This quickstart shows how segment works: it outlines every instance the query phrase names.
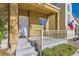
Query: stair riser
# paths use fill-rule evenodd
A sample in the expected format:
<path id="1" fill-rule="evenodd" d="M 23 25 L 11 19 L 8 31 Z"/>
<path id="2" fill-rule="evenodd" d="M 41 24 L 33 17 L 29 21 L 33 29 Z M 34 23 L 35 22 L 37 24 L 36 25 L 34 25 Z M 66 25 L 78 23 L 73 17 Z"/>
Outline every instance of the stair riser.
<path id="1" fill-rule="evenodd" d="M 36 52 L 34 48 L 30 49 L 27 50 L 27 49 L 22 50 L 24 49 L 20 50 L 17 50 L 16 56 L 17 55 L 22 55 L 31 53 Z"/>

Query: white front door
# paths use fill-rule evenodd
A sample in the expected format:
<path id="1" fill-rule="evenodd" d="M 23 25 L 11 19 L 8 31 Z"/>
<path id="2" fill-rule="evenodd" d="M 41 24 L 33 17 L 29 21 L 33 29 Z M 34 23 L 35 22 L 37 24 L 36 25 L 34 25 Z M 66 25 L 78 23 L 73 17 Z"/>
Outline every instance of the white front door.
<path id="1" fill-rule="evenodd" d="M 27 38 L 28 34 L 29 22 L 29 17 L 25 16 L 19 16 L 19 36 L 24 36 L 22 37 L 26 36 Z"/>

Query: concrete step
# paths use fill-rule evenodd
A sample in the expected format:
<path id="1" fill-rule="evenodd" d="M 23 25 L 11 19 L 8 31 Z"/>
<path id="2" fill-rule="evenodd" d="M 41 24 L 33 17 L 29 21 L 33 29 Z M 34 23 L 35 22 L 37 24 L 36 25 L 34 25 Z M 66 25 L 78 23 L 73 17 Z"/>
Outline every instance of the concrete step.
<path id="1" fill-rule="evenodd" d="M 21 44 L 23 43 L 19 44 L 17 44 L 17 49 L 16 47 L 17 50 L 20 49 L 26 48 L 32 45 L 31 44 L 31 43 L 28 42 L 26 43 Z"/>
<path id="2" fill-rule="evenodd" d="M 34 47 L 26 47 L 28 48 L 24 48 L 22 49 L 16 50 L 16 55 L 20 56 L 26 54 L 28 55 L 29 53 L 36 52 Z"/>
<path id="3" fill-rule="evenodd" d="M 16 56 L 28 56 L 37 55 L 38 54 L 36 50 L 35 51 L 35 47 L 31 46 L 31 42 L 28 42 L 26 38 L 21 38 L 18 40 L 16 52 Z"/>
<path id="4" fill-rule="evenodd" d="M 19 38 L 18 43 L 27 43 L 27 39 L 20 39 Z"/>
<path id="5" fill-rule="evenodd" d="M 37 56 L 38 54 L 38 52 L 34 51 L 29 53 L 23 54 L 23 56 Z"/>

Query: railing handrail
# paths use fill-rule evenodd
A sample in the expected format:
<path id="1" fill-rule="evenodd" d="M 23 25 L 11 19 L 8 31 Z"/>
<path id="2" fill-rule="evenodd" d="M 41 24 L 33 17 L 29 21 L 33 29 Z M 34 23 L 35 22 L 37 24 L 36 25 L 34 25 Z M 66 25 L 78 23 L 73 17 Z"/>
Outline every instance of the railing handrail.
<path id="1" fill-rule="evenodd" d="M 67 32 L 67 30 L 42 30 L 45 31 L 63 31 Z"/>

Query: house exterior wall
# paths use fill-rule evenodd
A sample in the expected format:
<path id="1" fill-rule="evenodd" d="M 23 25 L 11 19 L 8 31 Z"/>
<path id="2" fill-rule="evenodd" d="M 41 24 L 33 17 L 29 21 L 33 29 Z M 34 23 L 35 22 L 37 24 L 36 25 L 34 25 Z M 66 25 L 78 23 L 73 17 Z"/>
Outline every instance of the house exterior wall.
<path id="1" fill-rule="evenodd" d="M 54 3 L 52 4 L 60 8 L 60 15 L 59 28 L 61 30 L 66 30 L 67 32 L 67 39 L 70 39 L 74 37 L 75 35 L 75 29 L 71 30 L 68 29 L 68 21 L 72 22 L 70 21 L 74 20 L 74 17 L 72 15 L 72 5 L 69 3 L 64 4 L 66 3 Z"/>
<path id="2" fill-rule="evenodd" d="M 46 29 L 45 30 L 57 30 L 59 25 L 58 24 L 59 22 L 58 21 L 59 18 L 58 17 L 59 16 L 57 12 L 51 13 L 46 15 L 46 14 L 38 12 L 36 11 L 29 10 L 27 8 L 23 9 L 24 8 L 22 3 L 22 10 L 20 6 L 21 6 L 21 4 L 19 5 L 19 15 L 22 15 L 22 16 L 28 16 L 29 17 L 29 35 L 28 36 L 33 37 L 33 36 L 36 36 L 37 34 L 41 34 L 42 33 L 42 29 L 39 22 L 40 22 L 40 18 L 44 18 L 44 19 L 47 19 L 47 22 L 46 22 Z M 38 9 L 34 7 L 35 9 Z M 40 10 L 41 11 L 42 9 Z M 41 7 L 41 8 L 43 8 Z M 52 8 L 53 9 L 53 8 Z M 55 11 L 55 10 L 54 11 Z"/>
<path id="3" fill-rule="evenodd" d="M 37 12 L 31 11 L 30 12 L 30 24 L 29 22 L 30 28 L 30 36 L 35 36 L 36 34 L 40 34 L 42 29 L 41 29 L 40 25 L 39 21 L 40 23 L 40 18 L 47 18 L 47 16 L 43 14 Z"/>
<path id="4" fill-rule="evenodd" d="M 56 27 L 57 21 L 56 23 L 57 18 L 56 20 L 56 15 L 55 14 L 48 17 L 49 25 L 46 25 L 50 28 L 47 30 L 56 30 L 57 25 Z"/>
<path id="5" fill-rule="evenodd" d="M 27 10 L 22 9 L 18 9 L 18 16 L 28 16 L 29 18 L 29 11 Z"/>
<path id="6" fill-rule="evenodd" d="M 43 9 L 39 8 L 39 9 L 41 9 L 39 10 L 40 11 L 40 10 L 42 11 L 43 10 L 44 11 L 44 14 L 42 12 L 40 13 L 41 12 L 31 11 L 31 10 L 25 10 L 27 7 L 26 8 L 24 7 L 25 9 L 20 9 L 18 8 L 19 7 L 17 3 L 11 3 L 11 4 L 10 3 L 8 7 L 9 7 L 9 44 L 12 50 L 12 51 L 15 51 L 16 48 L 16 45 L 19 38 L 18 32 L 20 32 L 18 31 L 19 29 L 18 29 L 19 26 L 18 26 L 18 17 L 19 17 L 19 15 L 22 15 L 22 16 L 28 16 L 29 17 L 29 36 L 35 36 L 37 34 L 40 33 L 41 29 L 39 24 L 39 20 L 40 18 L 44 18 L 47 19 L 47 21 L 50 21 L 48 22 L 49 23 L 49 25 L 46 25 L 46 27 L 48 27 L 49 30 L 55 30 L 56 29 L 56 26 L 55 26 L 55 20 L 58 20 L 56 19 L 57 15 L 54 14 L 53 13 L 56 13 L 57 10 L 55 11 L 55 9 L 53 8 L 48 7 L 48 5 L 47 5 L 46 10 L 42 8 Z M 50 17 L 47 15 L 47 13 L 50 13 L 51 14 L 52 13 L 52 15 Z M 51 11 L 51 13 L 49 12 L 48 11 Z M 38 9 L 35 7 L 36 9 Z M 47 8 L 48 7 L 48 9 Z M 47 28 L 46 29 L 47 30 Z M 46 5 L 45 5 L 46 6 Z M 5 7 L 4 7 L 5 8 Z M 44 11 L 45 10 L 45 11 Z M 47 12 L 46 11 L 47 11 Z M 45 13 L 46 12 L 46 13 Z"/>
<path id="7" fill-rule="evenodd" d="M 59 21 L 56 22 L 60 22 L 58 24 L 58 31 L 59 29 L 61 33 L 57 33 L 56 36 L 57 34 L 57 38 L 65 38 L 67 35 L 65 31 L 66 30 L 65 23 L 65 3 L 52 3 L 52 5 L 53 5 L 60 8 L 59 17 Z M 62 32 L 62 30 L 63 30 L 63 31 Z"/>
<path id="8" fill-rule="evenodd" d="M 57 23 L 57 17 L 58 17 L 55 12 L 54 14 L 48 16 L 48 15 L 34 11 L 30 11 L 29 9 L 29 11 L 27 10 L 19 9 L 19 15 L 26 16 L 30 17 L 29 18 L 29 36 L 31 37 L 37 35 L 35 34 L 40 34 L 42 29 L 40 26 L 40 22 L 39 24 L 40 18 L 44 18 L 47 19 L 46 28 L 46 30 L 53 30 L 57 29 L 58 26 L 57 25 L 58 21 Z M 22 12 L 21 13 L 21 11 L 22 11 Z"/>
<path id="9" fill-rule="evenodd" d="M 65 30 L 66 29 L 65 26 L 65 3 L 52 3 L 54 6 L 55 4 L 55 6 L 60 8 L 59 19 L 59 30 Z"/>
<path id="10" fill-rule="evenodd" d="M 46 18 L 47 20 L 47 16 L 44 14 L 38 12 L 32 11 L 28 10 L 30 11 L 26 10 L 19 9 L 19 16 L 28 16 L 29 18 L 29 34 L 28 34 L 30 37 L 35 36 L 35 35 L 40 33 L 41 32 L 40 23 L 39 24 L 40 18 Z"/>

